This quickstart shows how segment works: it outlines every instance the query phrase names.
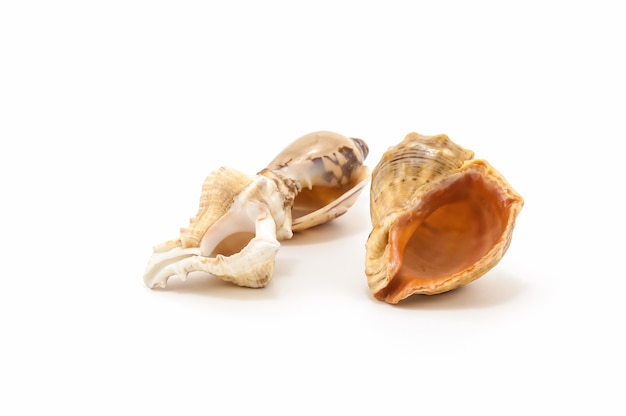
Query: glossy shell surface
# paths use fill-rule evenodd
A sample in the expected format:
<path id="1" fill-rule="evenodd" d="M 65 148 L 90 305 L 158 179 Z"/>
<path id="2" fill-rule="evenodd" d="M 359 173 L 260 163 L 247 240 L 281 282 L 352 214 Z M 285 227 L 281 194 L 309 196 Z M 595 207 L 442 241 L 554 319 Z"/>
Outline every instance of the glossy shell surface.
<path id="1" fill-rule="evenodd" d="M 330 131 L 318 131 L 303 136 L 291 143 L 268 164 L 267 169 L 296 181 L 301 185 L 301 189 L 295 199 L 292 211 L 292 231 L 299 231 L 328 222 L 344 214 L 354 203 L 369 181 L 371 171 L 363 164 L 369 152 L 366 142 L 360 139 L 346 137 Z"/>

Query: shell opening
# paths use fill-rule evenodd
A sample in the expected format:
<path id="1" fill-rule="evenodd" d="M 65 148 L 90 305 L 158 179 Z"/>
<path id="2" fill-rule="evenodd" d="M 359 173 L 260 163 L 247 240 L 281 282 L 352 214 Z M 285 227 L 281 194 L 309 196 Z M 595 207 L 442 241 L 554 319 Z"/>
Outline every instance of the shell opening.
<path id="1" fill-rule="evenodd" d="M 255 221 L 239 208 L 239 201 L 233 205 L 230 210 L 219 219 L 208 229 L 201 242 L 200 247 L 202 256 L 214 258 L 217 254 L 227 257 L 239 252 L 255 237 Z"/>
<path id="2" fill-rule="evenodd" d="M 357 186 L 363 179 L 363 175 L 354 174 L 346 184 L 332 187 L 318 185 L 311 188 L 303 188 L 297 195 L 294 201 L 292 212 L 292 218 L 295 220 L 309 214 L 328 206 L 332 204 L 349 191 Z"/>
<path id="3" fill-rule="evenodd" d="M 221 255 L 225 257 L 228 257 L 241 251 L 255 236 L 255 234 L 251 232 L 238 232 L 230 235 L 224 238 L 223 240 L 219 242 L 208 256 L 209 257 L 216 257 L 217 255 Z"/>
<path id="4" fill-rule="evenodd" d="M 384 297 L 392 293 L 426 287 L 434 289 L 451 276 L 458 275 L 472 267 L 504 238 L 507 225 L 511 212 L 511 203 L 498 185 L 478 172 L 470 170 L 445 181 L 434 191 L 425 196 L 418 208 L 400 217 L 390 233 L 391 253 L 391 282 L 379 295 Z"/>

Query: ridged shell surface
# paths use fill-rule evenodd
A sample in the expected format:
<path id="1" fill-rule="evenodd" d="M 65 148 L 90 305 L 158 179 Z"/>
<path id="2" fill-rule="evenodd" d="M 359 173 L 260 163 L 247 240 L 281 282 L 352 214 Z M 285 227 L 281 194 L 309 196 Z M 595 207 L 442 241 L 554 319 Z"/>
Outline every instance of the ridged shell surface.
<path id="1" fill-rule="evenodd" d="M 202 238 L 211 225 L 220 218 L 228 211 L 237 195 L 238 195 L 252 183 L 253 177 L 230 167 L 220 167 L 219 169 L 211 173 L 205 178 L 202 188 L 198 211 L 195 217 L 191 218 L 189 226 L 180 229 L 180 240 L 184 248 L 194 247 L 198 247 Z"/>
<path id="2" fill-rule="evenodd" d="M 461 167 L 463 163 L 473 157 L 473 152 L 465 149 L 451 141 L 446 135 L 430 136 L 425 136 L 415 133 L 407 135 L 401 143 L 385 152 L 372 174 L 372 180 L 370 196 L 370 212 L 372 223 L 376 224 L 379 220 L 395 210 L 402 210 L 413 204 L 409 199 L 415 197 L 417 190 L 434 183 Z"/>
<path id="3" fill-rule="evenodd" d="M 150 287 L 165 287 L 170 277 L 177 276 L 184 281 L 191 272 L 205 272 L 226 281 L 245 287 L 263 287 L 269 283 L 273 274 L 275 258 L 280 245 L 278 239 L 291 238 L 291 206 L 299 186 L 293 181 L 267 171 L 252 178 L 234 169 L 222 167 L 208 176 L 204 182 L 198 213 L 190 222 L 190 226 L 182 229 L 178 240 L 171 240 L 155 247 L 144 273 L 144 281 Z"/>

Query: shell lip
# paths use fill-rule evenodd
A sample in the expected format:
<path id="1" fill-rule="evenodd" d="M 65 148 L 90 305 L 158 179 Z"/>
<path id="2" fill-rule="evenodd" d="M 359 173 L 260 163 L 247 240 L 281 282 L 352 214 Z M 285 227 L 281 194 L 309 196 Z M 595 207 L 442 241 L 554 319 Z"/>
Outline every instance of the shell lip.
<path id="1" fill-rule="evenodd" d="M 292 231 L 297 232 L 323 224 L 346 213 L 349 209 L 356 201 L 358 197 L 370 180 L 370 172 L 369 167 L 362 165 L 357 176 L 360 179 L 354 180 L 355 184 L 340 195 L 332 200 L 328 203 L 314 210 L 302 215 L 292 215 Z M 296 204 L 294 204 L 294 211 L 297 210 Z"/>
<path id="2" fill-rule="evenodd" d="M 262 219 L 256 219 L 254 236 L 235 251 L 229 252 L 212 251 L 209 255 L 202 246 L 198 247 L 185 248 L 178 246 L 171 247 L 167 250 L 155 251 L 150 258 L 144 274 L 144 281 L 148 287 L 153 288 L 158 286 L 164 289 L 169 278 L 176 276 L 184 281 L 191 272 L 203 272 L 226 281 L 245 287 L 265 287 L 271 279 L 276 255 L 281 244 L 275 238 L 273 218 L 268 216 Z M 215 239 L 225 241 L 231 236 L 227 233 Z M 209 229 L 206 235 L 210 235 L 213 230 Z"/>
<path id="3" fill-rule="evenodd" d="M 497 265 L 509 247 L 516 218 L 525 202 L 495 168 L 483 160 L 457 160 L 457 166 L 447 171 L 434 170 L 448 154 L 426 148 L 423 153 L 438 159 L 420 169 L 414 167 L 409 158 L 402 159 L 397 146 L 389 150 L 388 158 L 393 163 L 381 170 L 375 169 L 373 178 L 381 190 L 400 174 L 416 177 L 422 183 L 407 190 L 405 198 L 389 197 L 377 201 L 390 201 L 372 217 L 373 228 L 366 244 L 366 272 L 371 293 L 376 299 L 394 304 L 414 294 L 432 295 L 446 292 L 476 280 Z M 429 141 L 443 143 L 448 137 L 425 137 L 410 134 L 402 144 L 401 152 L 419 145 L 429 146 Z M 460 148 L 458 159 L 471 158 L 474 152 Z M 376 199 L 370 199 L 370 206 L 373 211 Z M 427 159 L 412 158 L 422 163 Z"/>
<path id="4" fill-rule="evenodd" d="M 502 183 L 493 173 L 492 168 L 484 161 L 476 160 L 470 162 L 459 172 L 444 180 L 434 189 L 423 195 L 415 209 L 404 212 L 392 224 L 389 236 L 389 243 L 392 248 L 389 266 L 389 284 L 375 296 L 392 304 L 414 294 L 431 295 L 448 291 L 477 279 L 497 264 L 510 244 L 512 231 L 523 200 Z M 402 259 L 406 256 L 415 261 L 418 268 L 408 268 Z M 409 239 L 414 246 L 422 246 L 419 251 L 409 250 Z M 442 247 L 435 251 L 431 247 Z M 434 267 L 432 261 L 440 263 Z M 467 226 L 475 222 L 476 226 Z"/>

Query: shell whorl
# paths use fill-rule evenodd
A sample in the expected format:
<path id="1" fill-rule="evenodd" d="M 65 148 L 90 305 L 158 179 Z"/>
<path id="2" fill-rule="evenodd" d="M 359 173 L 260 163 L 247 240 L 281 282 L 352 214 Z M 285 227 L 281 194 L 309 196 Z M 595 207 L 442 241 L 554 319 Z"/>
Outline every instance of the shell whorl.
<path id="1" fill-rule="evenodd" d="M 362 163 L 365 159 L 366 159 L 369 153 L 369 148 L 367 144 L 364 140 L 357 138 L 350 138 L 354 143 L 356 147 L 359 151 L 361 156 L 360 158 Z"/>
<path id="2" fill-rule="evenodd" d="M 308 134 L 297 139 L 281 152 L 268 164 L 267 168 L 301 183 L 302 187 L 310 189 L 314 186 L 336 187 L 349 183 L 362 165 L 369 152 L 367 144 L 361 139 L 349 138 L 333 132 L 321 131 Z"/>
<path id="3" fill-rule="evenodd" d="M 205 179 L 203 183 L 198 212 L 195 217 L 191 218 L 189 226 L 180 229 L 180 240 L 183 248 L 197 247 L 208 229 L 229 210 L 235 198 L 252 183 L 253 179 L 251 176 L 232 168 L 226 167 L 220 167 L 219 169 L 210 173 Z"/>
<path id="4" fill-rule="evenodd" d="M 457 169 L 466 161 L 473 157 L 473 152 L 462 147 L 451 141 L 447 135 L 425 136 L 415 133 L 410 133 L 398 145 L 388 148 L 373 171 L 370 195 L 371 216 L 372 224 L 376 224 L 384 217 L 392 212 L 413 204 L 412 198 L 416 190 L 435 183 L 444 178 L 451 172 Z"/>

